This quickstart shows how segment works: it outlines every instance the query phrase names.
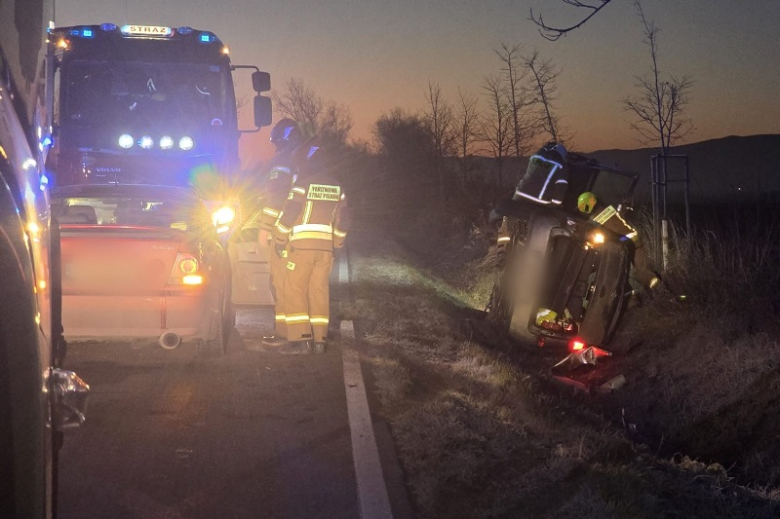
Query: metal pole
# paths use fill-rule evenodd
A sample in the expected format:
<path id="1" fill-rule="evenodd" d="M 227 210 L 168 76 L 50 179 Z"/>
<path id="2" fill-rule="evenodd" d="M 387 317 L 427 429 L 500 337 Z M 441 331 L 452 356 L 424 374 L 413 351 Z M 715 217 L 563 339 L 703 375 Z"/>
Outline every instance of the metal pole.
<path id="1" fill-rule="evenodd" d="M 669 261 L 668 256 L 669 256 L 668 235 L 668 220 L 663 218 L 661 230 L 662 232 L 662 270 L 666 270 L 668 266 Z"/>
<path id="2" fill-rule="evenodd" d="M 669 250 L 668 235 L 667 202 L 667 190 L 668 168 L 668 158 L 666 152 L 664 151 L 661 162 L 661 175 L 660 175 L 662 194 L 661 207 L 662 215 L 661 228 L 662 250 L 662 270 L 666 271 L 668 264 L 668 256 Z"/>
<path id="3" fill-rule="evenodd" d="M 692 237 L 691 232 L 690 207 L 689 206 L 689 158 L 686 154 L 685 158 L 684 156 L 685 172 L 684 201 L 685 205 L 686 230 L 689 242 L 689 244 Z"/>
<path id="4" fill-rule="evenodd" d="M 651 188 L 653 219 L 653 256 L 654 264 L 657 268 L 661 263 L 661 239 L 659 197 L 658 166 L 658 154 L 651 158 Z"/>

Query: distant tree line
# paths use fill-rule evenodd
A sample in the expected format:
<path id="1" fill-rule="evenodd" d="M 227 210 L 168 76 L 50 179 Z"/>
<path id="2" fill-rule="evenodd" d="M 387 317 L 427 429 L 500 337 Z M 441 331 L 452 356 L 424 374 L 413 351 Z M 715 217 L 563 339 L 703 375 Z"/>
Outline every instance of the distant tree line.
<path id="1" fill-rule="evenodd" d="M 350 140 L 349 135 L 353 122 L 347 106 L 323 99 L 301 79 L 289 79 L 280 91 L 273 92 L 274 107 L 279 114 L 310 124 L 319 132 L 328 147 L 338 150 L 340 170 L 354 195 L 351 204 L 360 206 L 365 217 L 410 228 L 416 225 L 427 227 L 434 221 L 468 231 L 468 227 L 482 224 L 493 202 L 516 183 L 522 175 L 524 160 L 542 143 L 551 140 L 565 143 L 570 150 L 576 148 L 571 132 L 562 124 L 557 108 L 559 70 L 550 59 L 543 58 L 538 50 L 526 51 L 521 44 L 502 43 L 494 50 L 498 71 L 483 78 L 480 91 L 475 93 L 458 88 L 456 100 L 446 100 L 438 83 L 430 79 L 425 90 L 423 108 L 416 111 L 395 107 L 382 114 L 373 125 L 373 143 Z M 691 86 L 690 79 L 664 75 L 660 69 L 656 26 L 646 18 L 639 0 L 634 2 L 642 23 L 644 40 L 650 52 L 652 66 L 648 75 L 637 77 L 637 95 L 623 99 L 624 108 L 634 116 L 633 127 L 643 144 L 658 143 L 661 151 L 667 152 L 674 140 L 682 138 L 692 126 L 684 114 Z M 574 0 L 561 0 L 578 8 L 590 8 L 594 14 L 610 2 L 605 0 L 588 4 Z M 582 25 L 590 16 L 579 24 L 559 31 L 561 35 Z"/>

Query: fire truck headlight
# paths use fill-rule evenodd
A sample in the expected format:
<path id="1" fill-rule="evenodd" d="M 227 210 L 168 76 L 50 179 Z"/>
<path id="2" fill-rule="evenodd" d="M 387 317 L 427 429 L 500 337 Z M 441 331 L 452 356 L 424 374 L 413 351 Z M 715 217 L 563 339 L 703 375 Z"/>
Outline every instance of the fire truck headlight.
<path id="1" fill-rule="evenodd" d="M 174 147 L 174 141 L 172 137 L 166 135 L 160 138 L 159 145 L 161 149 L 166 150 L 170 149 Z"/>
<path id="2" fill-rule="evenodd" d="M 154 146 L 154 141 L 151 136 L 145 135 L 146 136 L 142 136 L 139 140 L 139 146 L 144 149 L 150 149 Z"/>
<path id="3" fill-rule="evenodd" d="M 131 149 L 134 143 L 134 140 L 132 136 L 128 134 L 123 134 L 119 137 L 118 142 L 119 146 L 124 149 Z"/>
<path id="4" fill-rule="evenodd" d="M 223 206 L 212 213 L 212 221 L 216 228 L 218 233 L 222 233 L 228 231 L 232 225 L 236 215 L 235 210 L 231 207 L 227 206 Z"/>
<path id="5" fill-rule="evenodd" d="M 194 146 L 194 142 L 192 138 L 188 136 L 185 136 L 180 139 L 179 144 L 180 149 L 186 151 L 191 150 Z"/>

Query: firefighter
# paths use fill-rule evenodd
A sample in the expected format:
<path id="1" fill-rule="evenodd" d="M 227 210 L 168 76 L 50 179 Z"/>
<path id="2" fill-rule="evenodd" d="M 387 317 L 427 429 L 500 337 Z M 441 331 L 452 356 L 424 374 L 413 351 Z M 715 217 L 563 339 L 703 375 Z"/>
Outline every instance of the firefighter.
<path id="1" fill-rule="evenodd" d="M 633 248 L 632 263 L 634 270 L 634 278 L 643 286 L 651 291 L 657 287 L 661 281 L 659 275 L 650 269 L 648 257 L 643 245 L 639 234 L 636 229 L 632 226 L 621 216 L 620 211 L 611 205 L 607 206 L 600 205 L 595 195 L 591 192 L 584 192 L 578 197 L 577 204 L 578 210 L 588 216 L 590 220 L 599 224 L 609 231 L 619 236 L 621 240 L 629 242 Z"/>
<path id="2" fill-rule="evenodd" d="M 274 230 L 275 249 L 280 254 L 287 252 L 284 289 L 285 315 L 288 343 L 280 347 L 280 352 L 286 354 L 326 353 L 329 318 L 329 277 L 334 257 L 334 250 L 343 246 L 347 234 L 348 220 L 345 192 L 327 166 L 325 153 L 312 145 L 305 150 L 307 161 L 299 170 L 298 177 L 288 196 Z"/>
<path id="3" fill-rule="evenodd" d="M 264 196 L 259 215 L 259 242 L 272 248 L 273 242 L 273 230 L 292 186 L 297 173 L 296 158 L 296 151 L 301 148 L 306 139 L 302 127 L 294 120 L 286 118 L 278 122 L 271 131 L 270 140 L 274 144 L 276 151 L 265 179 Z M 270 288 L 275 304 L 274 334 L 262 338 L 263 345 L 278 347 L 287 342 L 287 332 L 284 305 L 284 279 L 287 264 L 286 251 L 282 251 L 280 255 L 270 253 Z"/>
<path id="4" fill-rule="evenodd" d="M 562 202 L 568 186 L 568 175 L 565 163 L 568 152 L 563 145 L 555 142 L 549 142 L 543 146 L 531 157 L 525 174 L 518 184 L 511 198 L 512 201 L 519 201 L 544 206 L 559 206 Z M 505 261 L 507 246 L 511 240 L 513 230 L 508 218 L 504 215 L 498 234 L 496 250 L 498 267 L 502 268 Z M 491 220 L 500 217 L 495 211 L 491 215 Z"/>

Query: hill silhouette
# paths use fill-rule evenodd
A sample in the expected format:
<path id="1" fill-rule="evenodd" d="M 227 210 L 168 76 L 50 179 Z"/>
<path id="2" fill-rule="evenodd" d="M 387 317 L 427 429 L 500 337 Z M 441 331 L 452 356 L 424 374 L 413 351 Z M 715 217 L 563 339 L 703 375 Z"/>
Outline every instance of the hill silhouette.
<path id="1" fill-rule="evenodd" d="M 690 174 L 690 194 L 692 202 L 722 201 L 734 196 L 744 198 L 780 194 L 780 135 L 756 135 L 752 136 L 731 136 L 672 147 L 671 155 L 688 155 Z M 640 203 L 648 201 L 650 196 L 650 167 L 651 157 L 658 153 L 657 149 L 646 148 L 634 150 L 601 150 L 585 154 L 607 165 L 629 170 L 640 175 L 640 181 L 637 188 L 636 201 Z M 669 168 L 669 180 L 684 179 L 683 160 L 672 159 Z M 668 184 L 670 202 L 681 199 L 682 184 Z"/>

